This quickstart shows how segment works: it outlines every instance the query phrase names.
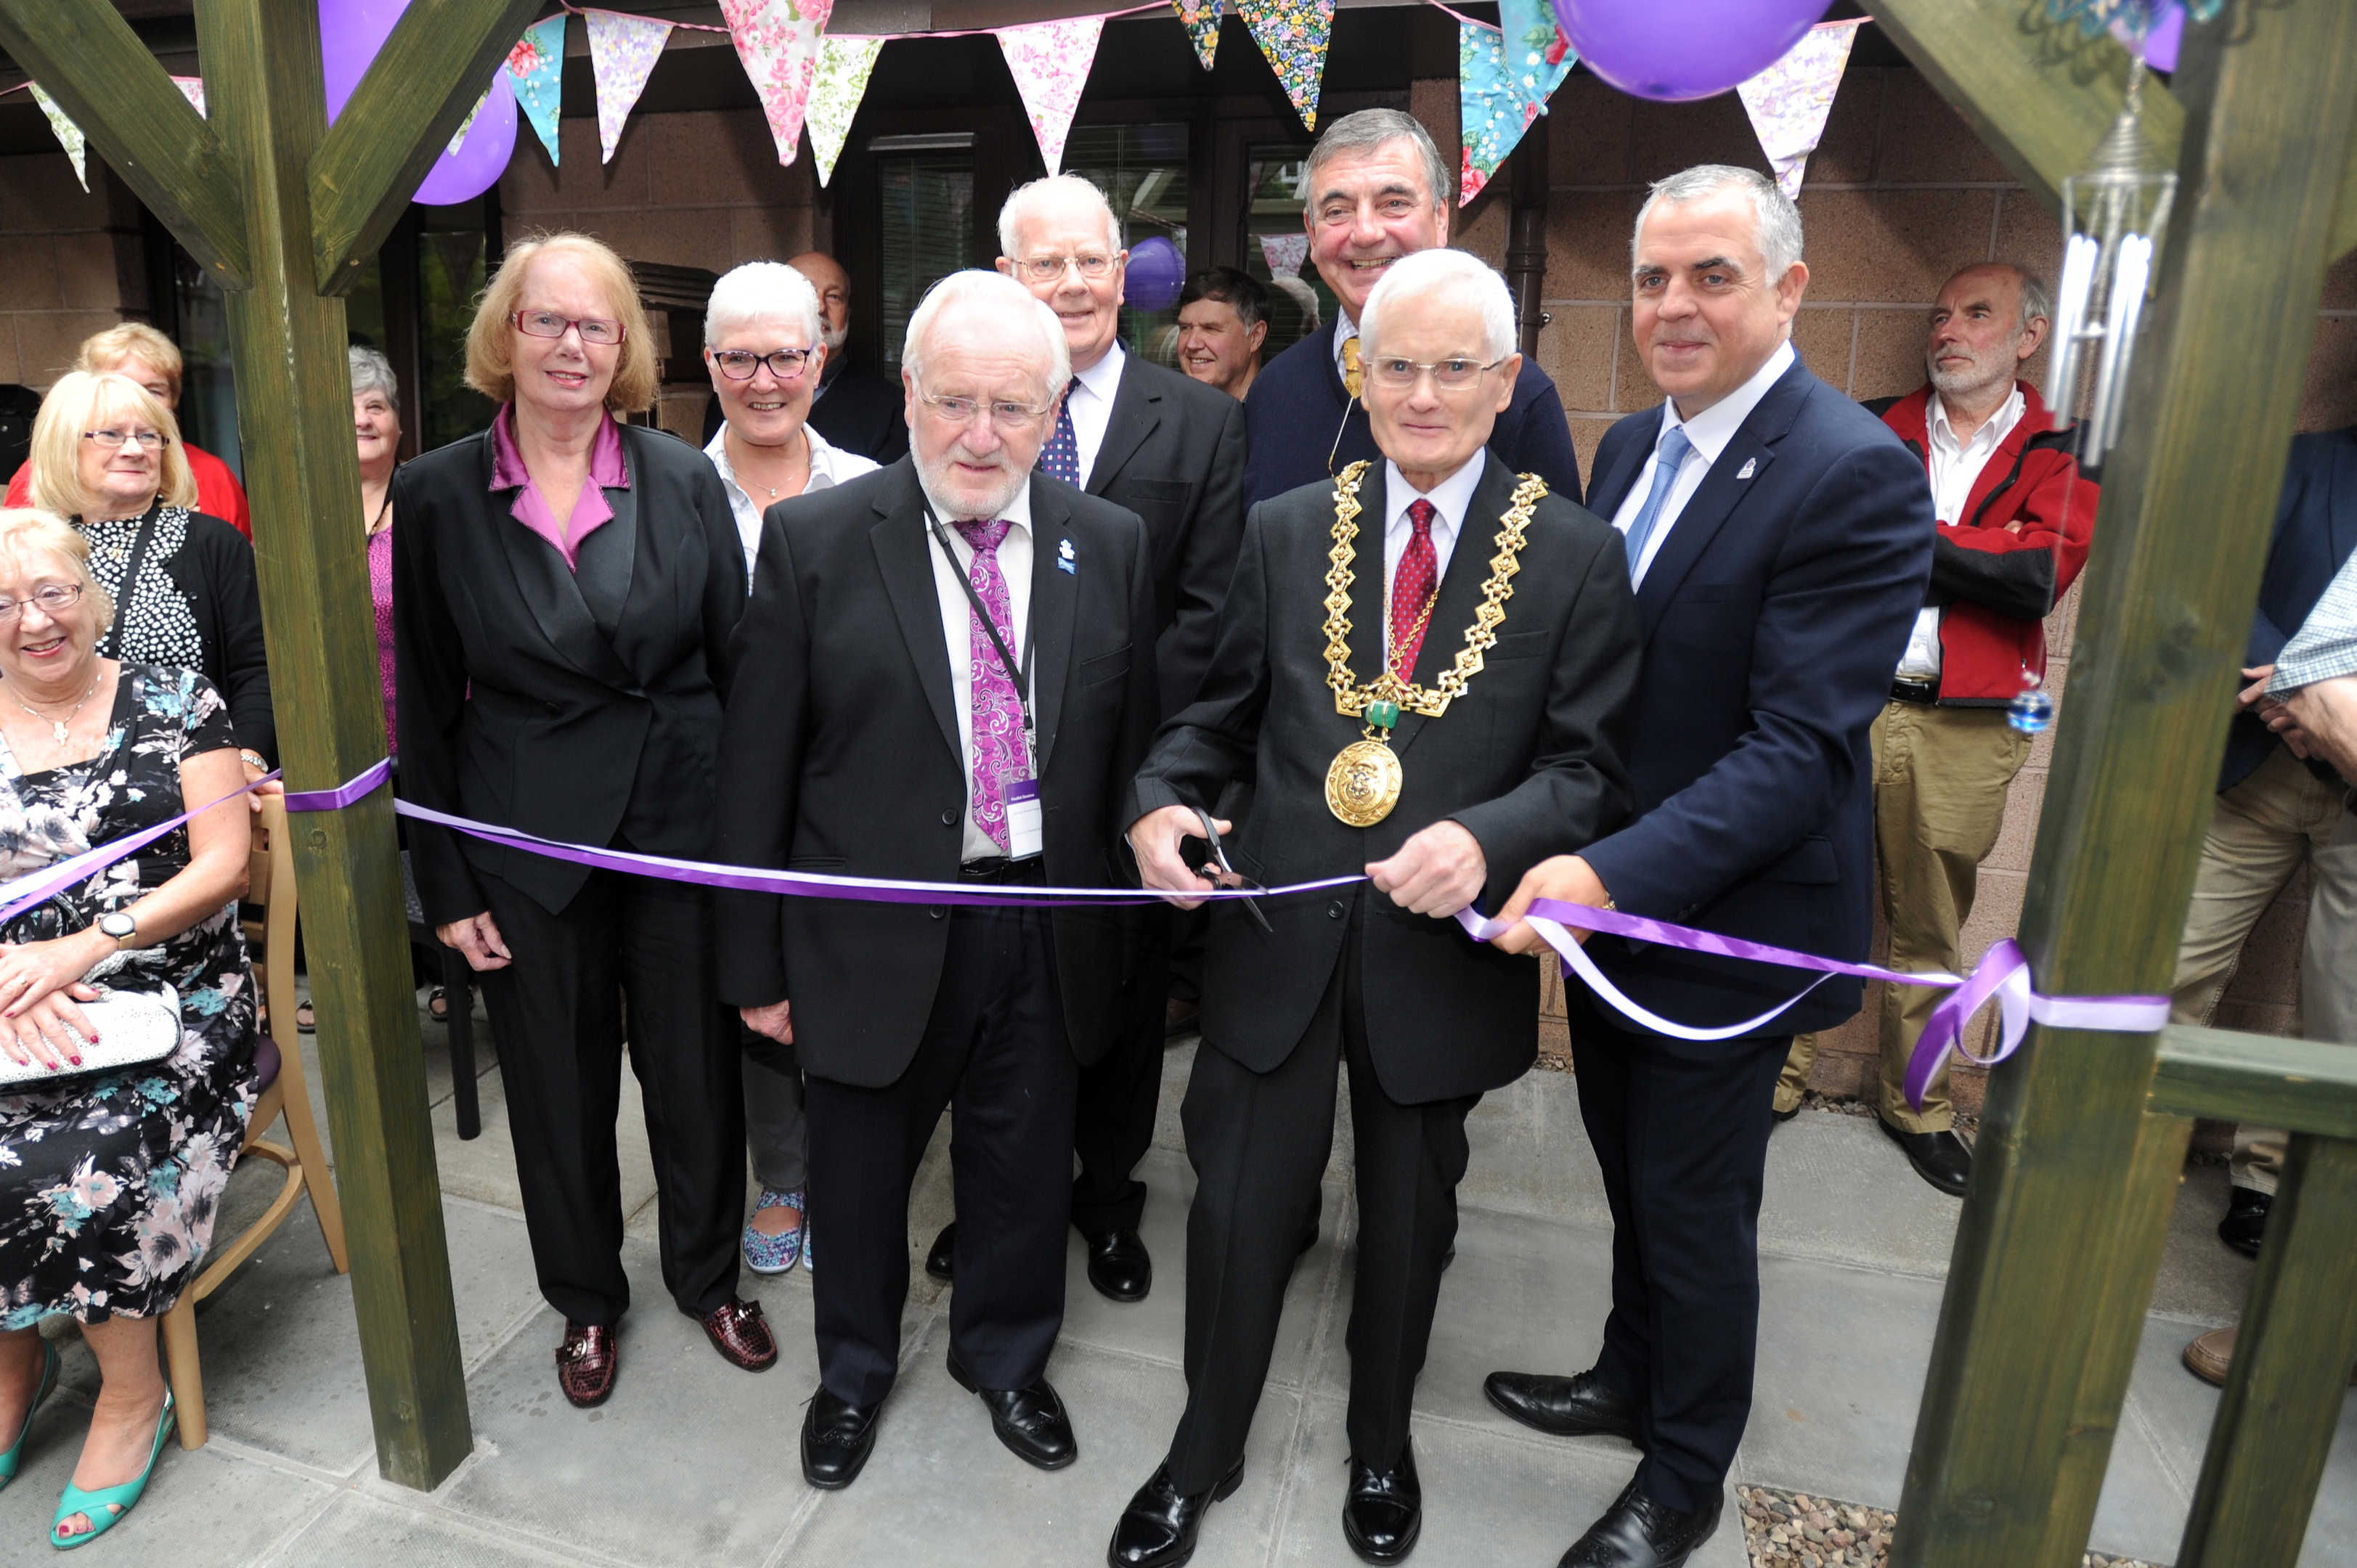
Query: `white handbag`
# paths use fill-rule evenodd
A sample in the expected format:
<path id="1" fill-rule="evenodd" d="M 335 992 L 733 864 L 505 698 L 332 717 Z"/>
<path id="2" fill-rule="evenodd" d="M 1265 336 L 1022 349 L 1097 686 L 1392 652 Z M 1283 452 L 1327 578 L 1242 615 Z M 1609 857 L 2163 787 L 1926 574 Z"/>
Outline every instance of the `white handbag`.
<path id="1" fill-rule="evenodd" d="M 22 1065 L 0 1051 L 0 1090 L 71 1077 L 116 1070 L 165 1058 L 179 1047 L 183 1036 L 178 993 L 167 984 L 154 990 L 116 990 L 102 986 L 99 999 L 77 1004 L 99 1035 L 95 1043 L 80 1041 L 81 1062 L 52 1068 L 37 1061 Z"/>

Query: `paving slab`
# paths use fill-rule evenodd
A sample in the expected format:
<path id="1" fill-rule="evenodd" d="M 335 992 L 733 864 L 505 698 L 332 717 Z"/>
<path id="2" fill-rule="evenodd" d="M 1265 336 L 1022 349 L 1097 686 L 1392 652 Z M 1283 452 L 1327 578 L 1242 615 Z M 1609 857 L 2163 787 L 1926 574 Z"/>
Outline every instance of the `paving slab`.
<path id="1" fill-rule="evenodd" d="M 582 1568 L 618 1560 L 587 1557 L 577 1548 L 561 1551 L 489 1531 L 444 1513 L 346 1490 L 291 1541 L 263 1561 L 262 1568 L 352 1568 L 364 1564 L 402 1564 L 404 1568 Z"/>
<path id="2" fill-rule="evenodd" d="M 0 1497 L 0 1563 L 25 1564 L 67 1562 L 83 1565 L 122 1564 L 129 1568 L 226 1568 L 255 1563 L 331 1502 L 338 1490 L 329 1481 L 243 1457 L 219 1442 L 191 1453 L 168 1441 L 135 1513 L 65 1559 L 46 1541 L 63 1488 L 70 1480 L 91 1415 L 86 1398 L 52 1397 L 35 1417 L 19 1474 Z"/>

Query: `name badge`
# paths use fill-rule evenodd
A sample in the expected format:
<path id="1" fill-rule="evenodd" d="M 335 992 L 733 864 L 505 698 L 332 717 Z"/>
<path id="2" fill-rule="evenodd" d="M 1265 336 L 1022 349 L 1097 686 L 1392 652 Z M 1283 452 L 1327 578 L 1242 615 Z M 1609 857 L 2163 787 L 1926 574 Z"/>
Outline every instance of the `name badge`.
<path id="1" fill-rule="evenodd" d="M 1024 860 L 1040 855 L 1044 850 L 1042 811 L 1038 780 L 1034 778 L 1005 779 L 1003 791 L 1010 859 Z"/>

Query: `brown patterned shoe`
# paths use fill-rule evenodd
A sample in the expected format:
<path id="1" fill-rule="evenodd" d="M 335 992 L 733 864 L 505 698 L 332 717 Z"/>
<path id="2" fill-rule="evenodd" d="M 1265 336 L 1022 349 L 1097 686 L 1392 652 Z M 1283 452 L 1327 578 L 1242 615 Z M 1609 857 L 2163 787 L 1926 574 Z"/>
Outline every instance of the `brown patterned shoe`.
<path id="1" fill-rule="evenodd" d="M 565 1339 L 554 1353 L 560 1386 L 566 1399 L 576 1407 L 588 1408 L 603 1404 L 612 1392 L 619 1367 L 619 1347 L 614 1329 L 609 1326 L 586 1326 L 568 1320 Z"/>
<path id="2" fill-rule="evenodd" d="M 733 1298 L 698 1319 L 716 1351 L 726 1360 L 744 1370 L 757 1372 L 766 1370 L 776 1363 L 779 1353 L 773 1336 L 764 1321 L 761 1305 Z"/>
<path id="3" fill-rule="evenodd" d="M 2182 1356 L 2185 1366 L 2198 1377 L 2214 1385 L 2223 1386 L 2230 1369 L 2238 1335 L 2238 1325 L 2210 1331 L 2195 1338 L 2185 1347 Z M 2357 1369 L 2352 1369 L 2351 1384 L 2357 1387 Z"/>

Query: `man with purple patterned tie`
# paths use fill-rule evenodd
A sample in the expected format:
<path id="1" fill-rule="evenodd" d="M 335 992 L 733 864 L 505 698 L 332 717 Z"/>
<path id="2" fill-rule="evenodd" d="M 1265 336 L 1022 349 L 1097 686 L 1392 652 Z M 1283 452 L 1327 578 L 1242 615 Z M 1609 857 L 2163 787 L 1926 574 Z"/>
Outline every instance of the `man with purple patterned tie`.
<path id="1" fill-rule="evenodd" d="M 849 484 L 778 503 L 766 513 L 754 590 L 736 643 L 749 678 L 731 693 L 719 758 L 720 858 L 736 864 L 1009 890 L 1007 906 L 834 901 L 750 893 L 723 894 L 722 990 L 753 1030 L 796 1046 L 809 1079 L 810 1186 L 829 1214 L 830 1268 L 813 1276 L 821 1381 L 802 1428 L 802 1471 L 814 1487 L 848 1487 L 871 1451 L 880 1408 L 897 1376 L 908 1279 L 909 1184 L 944 1107 L 952 1110 L 958 1237 L 947 1370 L 983 1401 L 1000 1442 L 1032 1466 L 1059 1470 L 1078 1457 L 1072 1425 L 1045 1372 L 1062 1319 L 1076 1073 L 1119 1034 L 1125 919 L 1113 909 L 1016 904 L 1022 886 L 1115 885 L 1116 801 L 1143 756 L 1157 714 L 1150 549 L 1138 517 L 1033 472 L 1070 372 L 1063 333 L 1052 312 L 997 274 L 968 271 L 938 283 L 910 318 L 902 366 L 911 455 Z"/>

